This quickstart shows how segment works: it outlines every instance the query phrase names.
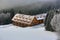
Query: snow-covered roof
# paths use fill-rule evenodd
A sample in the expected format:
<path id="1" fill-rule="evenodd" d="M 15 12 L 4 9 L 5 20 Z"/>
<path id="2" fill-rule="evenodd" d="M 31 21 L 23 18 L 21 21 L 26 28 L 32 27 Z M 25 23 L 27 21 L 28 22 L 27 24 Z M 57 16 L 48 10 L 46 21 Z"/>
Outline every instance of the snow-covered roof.
<path id="1" fill-rule="evenodd" d="M 45 12 L 44 14 L 40 14 L 36 15 L 36 19 L 39 20 L 44 20 L 47 14 Z"/>
<path id="2" fill-rule="evenodd" d="M 12 20 L 18 22 L 27 24 L 31 24 L 32 20 L 33 22 L 34 16 L 27 15 L 21 14 L 16 14 L 13 18 Z"/>

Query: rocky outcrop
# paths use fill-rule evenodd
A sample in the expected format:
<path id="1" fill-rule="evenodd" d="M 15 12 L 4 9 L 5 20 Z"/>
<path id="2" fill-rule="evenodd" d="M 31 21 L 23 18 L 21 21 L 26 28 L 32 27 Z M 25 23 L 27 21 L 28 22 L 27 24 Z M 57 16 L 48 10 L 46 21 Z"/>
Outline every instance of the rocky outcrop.
<path id="1" fill-rule="evenodd" d="M 44 24 L 46 27 L 44 28 L 48 31 L 55 31 L 51 25 L 50 23 L 52 19 L 54 16 L 54 15 L 59 14 L 59 11 L 57 10 L 53 10 L 49 11 L 46 17 Z"/>

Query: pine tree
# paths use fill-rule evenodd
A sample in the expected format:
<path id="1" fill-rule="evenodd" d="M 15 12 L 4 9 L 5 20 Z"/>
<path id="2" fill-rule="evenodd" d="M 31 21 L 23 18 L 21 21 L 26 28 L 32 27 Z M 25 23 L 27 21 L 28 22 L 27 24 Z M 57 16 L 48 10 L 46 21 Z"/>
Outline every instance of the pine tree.
<path id="1" fill-rule="evenodd" d="M 3 25 L 8 24 L 12 22 L 11 20 L 14 15 L 14 10 L 12 9 L 4 9 L 4 11 L 3 9 L 1 13 L 0 11 L 0 25 Z"/>

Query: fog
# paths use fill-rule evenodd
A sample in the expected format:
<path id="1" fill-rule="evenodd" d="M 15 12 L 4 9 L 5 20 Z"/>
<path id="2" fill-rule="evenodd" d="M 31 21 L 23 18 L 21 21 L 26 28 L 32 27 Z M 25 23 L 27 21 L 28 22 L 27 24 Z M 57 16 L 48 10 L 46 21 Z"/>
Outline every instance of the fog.
<path id="1" fill-rule="evenodd" d="M 17 6 L 23 6 L 28 5 L 39 2 L 45 3 L 50 2 L 54 3 L 52 2 L 56 2 L 56 0 L 0 0 L 0 9 L 9 8 Z"/>

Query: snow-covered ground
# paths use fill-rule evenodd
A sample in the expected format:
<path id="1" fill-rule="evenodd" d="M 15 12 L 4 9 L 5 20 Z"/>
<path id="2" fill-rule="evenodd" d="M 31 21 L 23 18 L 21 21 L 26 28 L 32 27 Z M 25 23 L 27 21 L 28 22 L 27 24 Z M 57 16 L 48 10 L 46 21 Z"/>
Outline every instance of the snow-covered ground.
<path id="1" fill-rule="evenodd" d="M 45 31 L 45 26 L 44 28 L 43 24 L 37 25 L 32 27 L 28 27 L 24 28 L 15 26 L 11 24 L 7 25 L 0 25 L 0 40 L 56 40 L 57 38 L 57 36 L 55 32 L 53 32 Z"/>

